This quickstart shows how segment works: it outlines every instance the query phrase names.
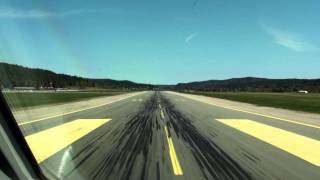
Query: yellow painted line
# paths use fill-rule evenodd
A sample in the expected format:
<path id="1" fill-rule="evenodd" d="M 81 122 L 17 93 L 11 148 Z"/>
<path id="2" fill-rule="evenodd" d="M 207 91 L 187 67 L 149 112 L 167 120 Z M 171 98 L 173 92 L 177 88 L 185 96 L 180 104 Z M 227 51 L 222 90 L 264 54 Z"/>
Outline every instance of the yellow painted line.
<path id="1" fill-rule="evenodd" d="M 161 103 L 160 105 L 159 103 L 159 108 L 162 109 Z"/>
<path id="2" fill-rule="evenodd" d="M 169 147 L 169 153 L 173 169 L 174 173 L 174 174 L 178 176 L 183 175 L 183 172 L 181 167 L 177 156 L 176 153 L 172 140 L 172 139 L 168 134 L 168 130 L 166 126 L 164 126 L 167 140 Z"/>
<path id="3" fill-rule="evenodd" d="M 199 100 L 198 100 L 188 97 L 190 99 L 198 101 L 211 105 L 223 108 L 237 111 L 247 113 L 256 115 L 269 118 L 275 119 L 283 121 L 292 123 L 301 125 L 314 128 L 320 129 L 320 126 L 304 123 L 296 121 L 290 120 L 283 118 L 281 118 L 273 116 L 263 114 L 249 111 L 243 110 L 237 108 L 233 108 L 220 105 L 214 104 L 216 103 L 207 102 Z"/>
<path id="4" fill-rule="evenodd" d="M 218 107 L 222 107 L 224 108 L 233 110 L 241 112 L 243 112 L 256 115 L 265 117 L 279 120 L 288 122 L 301 125 L 310 127 L 315 128 L 316 128 L 320 129 L 320 126 L 313 125 L 300 122 L 286 119 L 272 116 L 258 113 L 253 112 L 249 111 L 241 110 L 236 108 L 232 108 L 221 106 Z M 216 106 L 218 106 L 217 104 Z"/>
<path id="5" fill-rule="evenodd" d="M 127 98 L 131 98 L 129 97 L 123 97 L 125 98 L 116 99 L 118 100 L 111 101 L 107 103 L 102 104 L 90 107 L 78 110 L 72 111 L 65 113 L 58 114 L 42 118 L 38 119 L 25 122 L 19 123 L 17 124 L 20 126 L 33 123 L 36 122 L 37 122 L 53 118 L 62 116 L 72 114 L 74 113 L 83 111 L 96 108 L 104 106 L 115 102 L 123 100 Z"/>
<path id="6" fill-rule="evenodd" d="M 56 153 L 74 142 L 92 131 L 104 124 L 110 121 L 112 119 L 78 119 L 46 130 L 30 135 L 25 138 L 35 157 L 38 163 L 39 163 L 45 160 Z"/>
<path id="7" fill-rule="evenodd" d="M 160 111 L 161 118 L 164 119 L 164 113 L 162 109 Z"/>
<path id="8" fill-rule="evenodd" d="M 265 142 L 270 144 L 304 160 L 308 162 L 317 166 L 320 166 L 320 152 L 319 154 L 320 146 L 320 141 L 307 137 L 288 131 L 278 128 L 267 125 L 250 120 L 244 119 L 218 119 L 216 120 L 224 124 L 254 137 Z"/>

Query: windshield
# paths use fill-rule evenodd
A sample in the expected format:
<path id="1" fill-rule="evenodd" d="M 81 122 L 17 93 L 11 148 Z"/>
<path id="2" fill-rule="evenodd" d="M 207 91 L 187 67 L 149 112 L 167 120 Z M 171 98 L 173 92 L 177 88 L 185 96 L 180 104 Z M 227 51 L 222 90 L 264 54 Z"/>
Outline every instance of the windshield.
<path id="1" fill-rule="evenodd" d="M 153 179 L 158 180 L 181 179 L 316 179 L 320 179 L 320 60 L 320 10 L 320 2 L 313 0 L 302 1 L 202 0 L 120 1 L 116 0 L 98 1 L 46 1 L 0 0 L 0 87 L 29 146 L 43 173 L 50 179 Z"/>

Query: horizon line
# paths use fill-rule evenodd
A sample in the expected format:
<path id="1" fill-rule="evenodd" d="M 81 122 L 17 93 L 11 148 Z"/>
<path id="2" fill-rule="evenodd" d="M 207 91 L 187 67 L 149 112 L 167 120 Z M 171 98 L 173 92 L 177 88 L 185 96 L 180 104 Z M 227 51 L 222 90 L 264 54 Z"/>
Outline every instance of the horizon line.
<path id="1" fill-rule="evenodd" d="M 20 66 L 24 68 L 32 69 L 37 70 L 35 69 L 50 71 L 56 74 L 62 75 L 73 76 L 81 78 L 89 79 L 106 80 L 125 81 L 134 82 L 132 83 L 148 85 L 161 86 L 172 86 L 180 84 L 194 83 L 198 82 L 215 81 L 221 81 L 235 79 L 255 78 L 258 79 L 278 80 L 287 80 L 291 79 L 300 80 L 320 80 L 320 76 L 319 78 L 273 78 L 254 76 L 242 76 L 236 77 L 224 78 L 210 79 L 198 80 L 183 82 L 178 82 L 174 84 L 153 83 L 143 82 L 138 82 L 133 80 L 125 79 L 120 79 L 104 77 L 105 78 L 89 77 L 85 77 L 81 75 L 71 74 L 61 72 L 57 72 L 53 70 L 41 68 L 39 67 L 30 67 L 23 65 L 19 64 L 15 64 L 6 62 L 0 60 L 0 65 L 1 63 L 6 64 Z"/>

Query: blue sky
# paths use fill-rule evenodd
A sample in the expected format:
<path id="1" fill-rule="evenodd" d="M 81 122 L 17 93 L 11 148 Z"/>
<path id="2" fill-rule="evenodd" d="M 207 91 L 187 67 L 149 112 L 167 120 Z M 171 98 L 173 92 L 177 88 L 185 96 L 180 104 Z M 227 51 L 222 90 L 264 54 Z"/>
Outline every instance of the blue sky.
<path id="1" fill-rule="evenodd" d="M 49 1 L 37 0 L 30 1 L 20 0 L 0 0 L 0 61 L 48 69 L 56 72 L 95 78 L 127 79 L 138 82 L 160 84 L 173 84 L 180 82 L 250 76 L 274 78 L 320 78 L 320 0 L 270 0 L 266 1 L 248 0 L 139 0 L 110 0 L 100 1 L 72 0 L 68 1 L 62 0 Z"/>

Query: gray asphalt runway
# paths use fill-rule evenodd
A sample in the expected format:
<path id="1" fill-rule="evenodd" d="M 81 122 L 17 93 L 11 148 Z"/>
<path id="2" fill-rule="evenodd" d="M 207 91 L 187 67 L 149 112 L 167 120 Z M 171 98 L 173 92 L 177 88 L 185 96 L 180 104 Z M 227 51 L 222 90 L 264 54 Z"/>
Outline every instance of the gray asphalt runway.
<path id="1" fill-rule="evenodd" d="M 306 138 L 306 142 L 297 142 L 303 145 L 317 148 L 320 137 L 319 129 L 243 112 L 236 111 L 206 104 L 177 95 L 161 92 L 146 92 L 146 93 L 129 98 L 107 105 L 59 117 L 53 118 L 21 126 L 26 137 L 79 119 L 112 119 L 51 156 L 40 163 L 41 168 L 52 178 L 65 179 L 141 179 L 151 180 L 188 179 L 192 180 L 211 179 L 291 179 L 320 179 L 320 166 L 311 160 L 317 160 L 317 155 L 310 157 L 305 153 L 295 154 L 295 149 L 286 144 L 286 139 L 280 139 L 279 146 L 267 142 L 258 138 L 263 136 L 260 131 L 272 127 L 277 128 L 274 132 L 280 132 L 281 137 L 291 137 Z M 252 136 L 245 132 L 253 121 L 259 124 L 253 127 L 257 129 L 257 137 Z M 250 119 L 240 130 L 230 126 L 244 121 L 240 119 Z M 234 119 L 239 120 L 234 123 L 227 119 Z M 320 149 L 310 149 L 310 152 L 319 151 Z M 280 148 L 283 143 L 288 150 Z M 226 119 L 231 125 L 226 124 L 222 119 Z M 270 141 L 279 143 L 272 138 Z"/>

